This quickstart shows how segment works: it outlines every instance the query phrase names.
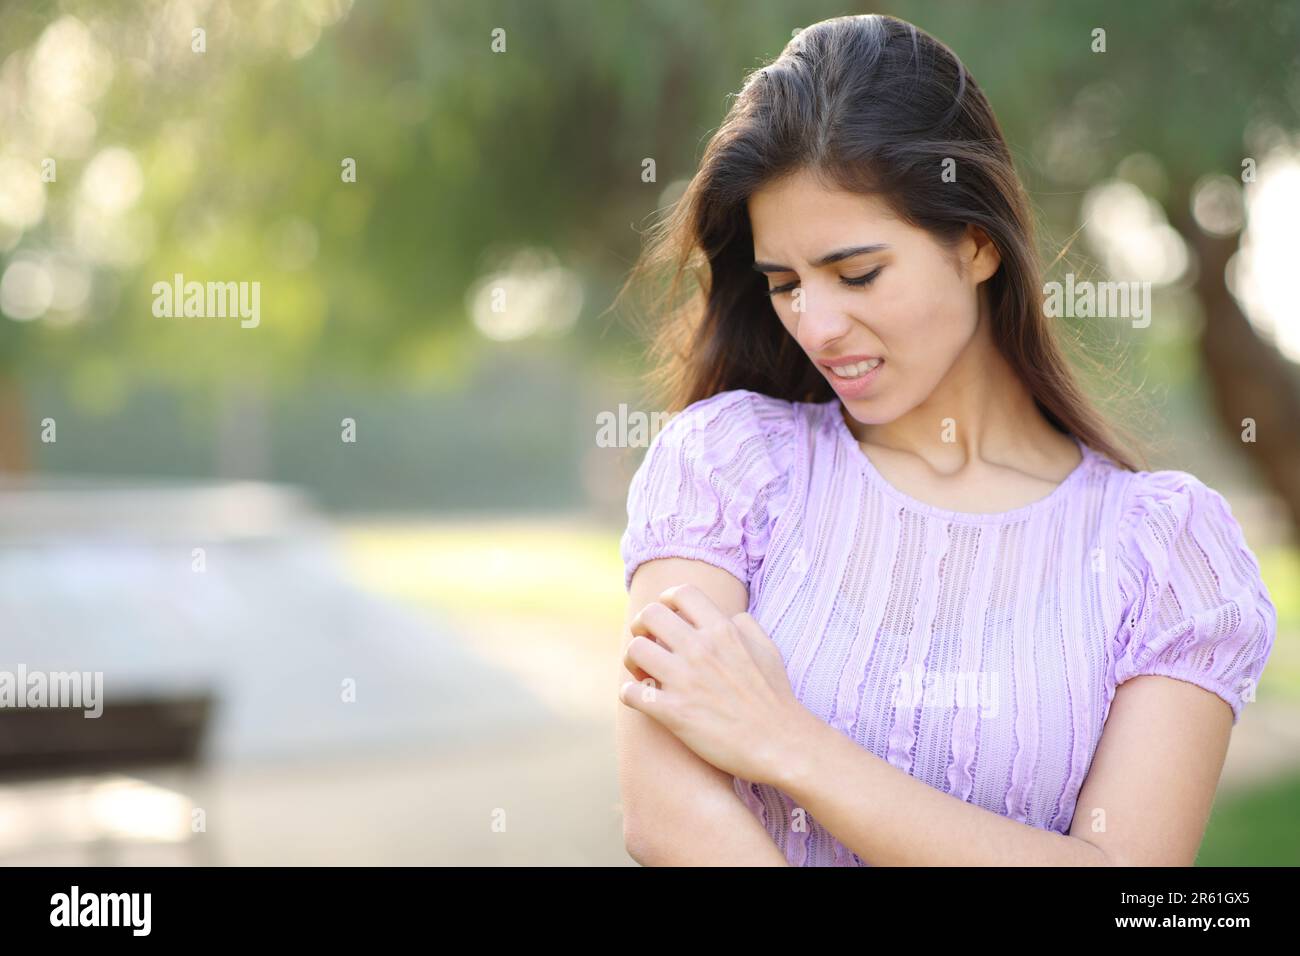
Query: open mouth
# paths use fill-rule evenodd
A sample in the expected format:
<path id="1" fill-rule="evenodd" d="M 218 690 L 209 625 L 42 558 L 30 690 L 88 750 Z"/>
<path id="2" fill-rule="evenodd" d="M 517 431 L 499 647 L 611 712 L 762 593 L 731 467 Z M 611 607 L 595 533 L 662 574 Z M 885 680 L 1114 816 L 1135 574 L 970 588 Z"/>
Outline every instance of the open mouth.
<path id="1" fill-rule="evenodd" d="M 873 357 L 846 364 L 823 365 L 831 385 L 841 398 L 848 400 L 856 400 L 864 397 L 875 388 L 875 382 L 882 374 L 885 360 Z"/>
<path id="2" fill-rule="evenodd" d="M 882 364 L 885 360 L 877 358 L 846 365 L 824 366 L 838 377 L 847 381 L 851 381 L 863 378 Z"/>

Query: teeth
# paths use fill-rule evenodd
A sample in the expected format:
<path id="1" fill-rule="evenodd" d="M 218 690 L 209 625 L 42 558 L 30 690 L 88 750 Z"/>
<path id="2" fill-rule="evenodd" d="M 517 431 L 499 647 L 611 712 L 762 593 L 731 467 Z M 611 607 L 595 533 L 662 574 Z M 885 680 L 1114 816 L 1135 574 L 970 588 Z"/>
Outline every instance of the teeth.
<path id="1" fill-rule="evenodd" d="M 871 359 L 849 366 L 832 366 L 832 371 L 840 377 L 849 378 L 853 378 L 860 377 L 881 363 L 881 359 Z"/>

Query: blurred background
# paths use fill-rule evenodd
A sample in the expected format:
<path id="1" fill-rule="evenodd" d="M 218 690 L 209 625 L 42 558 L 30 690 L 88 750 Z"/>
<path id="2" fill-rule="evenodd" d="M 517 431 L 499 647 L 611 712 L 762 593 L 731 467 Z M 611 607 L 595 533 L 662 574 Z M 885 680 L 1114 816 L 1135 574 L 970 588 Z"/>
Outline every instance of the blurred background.
<path id="1" fill-rule="evenodd" d="M 1238 724 L 1200 864 L 1300 863 L 1300 552 L 1300 304 L 1294 286 L 1300 231 L 1300 6 L 1290 2 L 888 3 L 867 7 L 815 2 L 348 2 L 344 0 L 67 0 L 0 5 L 0 670 L 102 672 L 108 707 L 97 721 L 67 710 L 0 709 L 0 863 L 632 864 L 622 845 L 613 735 L 625 596 L 619 552 L 627 484 L 645 449 L 644 343 L 627 311 L 609 308 L 654 216 L 678 196 L 746 73 L 776 55 L 800 26 L 847 12 L 887 12 L 915 22 L 956 50 L 991 99 L 1035 204 L 1049 276 L 1152 282 L 1153 320 L 1062 318 L 1068 339 L 1105 371 L 1085 378 L 1103 407 L 1122 392 L 1141 398 L 1152 466 L 1187 469 L 1227 496 L 1259 561 L 1279 614 L 1279 636 L 1256 699 Z M 258 283 L 258 313 L 158 314 L 156 283 Z"/>

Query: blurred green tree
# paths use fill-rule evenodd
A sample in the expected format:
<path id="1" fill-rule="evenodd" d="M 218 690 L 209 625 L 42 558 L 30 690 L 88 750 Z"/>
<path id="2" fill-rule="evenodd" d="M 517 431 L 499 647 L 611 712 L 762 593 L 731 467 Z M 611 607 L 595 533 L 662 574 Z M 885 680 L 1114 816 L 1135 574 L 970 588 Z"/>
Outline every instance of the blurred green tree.
<path id="1" fill-rule="evenodd" d="M 248 17 L 239 4 L 65 1 L 0 7 L 0 151 L 12 159 L 0 168 L 0 267 L 31 256 L 59 293 L 34 321 L 0 320 L 0 377 L 48 369 L 92 403 L 145 378 L 210 392 L 245 410 L 267 389 L 296 387 L 308 376 L 356 376 L 454 387 L 484 355 L 472 297 L 519 250 L 550 250 L 585 288 L 581 317 L 561 342 L 601 364 L 628 355 L 629 337 L 601 312 L 640 247 L 640 230 L 687 177 L 746 72 L 769 60 L 803 25 L 845 12 L 832 3 L 666 1 L 642 5 L 517 0 L 356 4 L 341 0 L 277 0 Z M 1253 330 L 1224 283 L 1224 267 L 1239 235 L 1210 236 L 1190 210 L 1206 175 L 1234 176 L 1274 130 L 1297 130 L 1299 6 L 1213 0 L 1088 3 L 955 4 L 919 0 L 876 8 L 913 21 L 959 53 L 994 104 L 1047 228 L 1043 254 L 1050 260 L 1060 248 L 1050 237 L 1075 231 L 1088 188 L 1134 154 L 1153 157 L 1141 186 L 1159 201 L 1199 263 L 1192 288 L 1204 318 L 1197 340 L 1216 408 L 1229 434 L 1247 417 L 1258 422 L 1258 443 L 1245 447 L 1300 520 L 1300 449 L 1287 424 L 1299 420 L 1295 368 Z M 259 281 L 262 319 L 256 330 L 222 319 L 160 319 L 153 314 L 152 284 L 180 275 L 198 281 Z M 10 385 L 0 437 L 0 464 L 21 462 L 21 436 L 31 432 Z M 42 212 L 25 225 L 13 199 L 51 157 L 59 178 L 40 187 Z M 655 159 L 655 182 L 642 181 L 645 159 Z"/>

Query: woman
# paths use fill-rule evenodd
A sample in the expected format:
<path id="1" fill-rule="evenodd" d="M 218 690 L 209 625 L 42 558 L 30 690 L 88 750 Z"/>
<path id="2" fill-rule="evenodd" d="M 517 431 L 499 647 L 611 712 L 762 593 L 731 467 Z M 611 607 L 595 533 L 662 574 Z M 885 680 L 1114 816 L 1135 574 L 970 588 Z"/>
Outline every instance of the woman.
<path id="1" fill-rule="evenodd" d="M 999 127 L 981 90 L 948 48 L 906 22 L 877 15 L 826 20 L 798 33 L 775 62 L 751 75 L 643 266 L 668 261 L 678 280 L 694 271 L 702 292 L 679 308 L 658 344 L 672 408 L 682 408 L 656 436 L 631 484 L 622 550 L 630 598 L 618 723 L 625 840 L 643 864 L 927 865 L 931 864 L 1192 865 L 1201 841 L 1232 729 L 1264 668 L 1277 620 L 1255 558 L 1222 496 L 1185 471 L 1138 471 L 1078 387 L 1044 316 L 1028 206 Z"/>

